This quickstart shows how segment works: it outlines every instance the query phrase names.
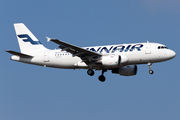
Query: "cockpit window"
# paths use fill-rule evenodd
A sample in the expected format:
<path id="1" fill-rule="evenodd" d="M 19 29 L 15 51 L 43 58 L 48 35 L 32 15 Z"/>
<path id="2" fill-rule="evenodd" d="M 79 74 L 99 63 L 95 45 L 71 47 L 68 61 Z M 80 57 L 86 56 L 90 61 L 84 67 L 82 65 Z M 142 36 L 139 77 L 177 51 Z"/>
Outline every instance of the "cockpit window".
<path id="1" fill-rule="evenodd" d="M 158 49 L 169 49 L 165 46 L 158 46 Z"/>

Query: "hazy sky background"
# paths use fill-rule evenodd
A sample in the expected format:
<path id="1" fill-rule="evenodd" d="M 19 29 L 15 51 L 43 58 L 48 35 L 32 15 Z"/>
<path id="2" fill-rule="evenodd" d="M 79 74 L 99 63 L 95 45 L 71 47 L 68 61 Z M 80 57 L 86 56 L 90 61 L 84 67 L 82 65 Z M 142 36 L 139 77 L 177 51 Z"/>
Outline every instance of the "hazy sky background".
<path id="1" fill-rule="evenodd" d="M 40 1 L 34 0 L 0 0 L 0 46 L 0 53 L 1 57 L 0 68 L 0 120 L 91 120 L 173 120 L 180 120 L 180 79 L 179 75 L 180 59 L 179 55 L 180 47 L 180 0 L 133 0 L 129 1 L 121 0 L 49 0 Z M 125 77 L 115 74 L 113 74 L 109 71 L 105 73 L 106 79 L 104 83 L 100 82 L 97 77 L 102 73 L 98 70 L 93 77 L 87 75 L 86 70 L 67 70 L 51 68 L 47 68 L 31 65 L 15 62 L 10 60 L 11 55 L 4 50 L 11 50 L 20 51 L 14 30 L 13 23 L 23 22 L 32 32 L 47 48 L 51 49 L 58 48 L 58 45 L 51 42 L 47 42 L 45 37 L 57 38 L 66 42 L 83 47 L 88 46 L 128 43 L 146 42 L 147 41 L 161 43 L 165 45 L 176 52 L 176 57 L 169 61 L 153 64 L 154 75 L 150 75 L 148 65 L 138 65 L 138 72 L 136 76 L 129 77 Z"/>

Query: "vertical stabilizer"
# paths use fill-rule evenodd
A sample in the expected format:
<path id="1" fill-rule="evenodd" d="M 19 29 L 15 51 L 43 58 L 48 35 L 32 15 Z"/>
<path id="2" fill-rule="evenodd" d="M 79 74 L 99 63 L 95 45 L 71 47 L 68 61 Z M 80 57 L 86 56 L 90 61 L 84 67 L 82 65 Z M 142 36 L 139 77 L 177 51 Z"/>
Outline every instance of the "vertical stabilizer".
<path id="1" fill-rule="evenodd" d="M 47 50 L 41 43 L 31 32 L 23 23 L 17 23 L 15 24 L 14 25 L 14 26 L 16 34 L 18 41 L 20 47 L 21 53 L 27 53 L 40 50 Z"/>

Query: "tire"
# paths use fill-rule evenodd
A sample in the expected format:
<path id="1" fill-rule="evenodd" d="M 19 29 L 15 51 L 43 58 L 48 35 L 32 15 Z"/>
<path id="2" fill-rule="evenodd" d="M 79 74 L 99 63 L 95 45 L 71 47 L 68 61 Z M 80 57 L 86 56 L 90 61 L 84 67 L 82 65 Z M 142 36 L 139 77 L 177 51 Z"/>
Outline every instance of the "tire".
<path id="1" fill-rule="evenodd" d="M 91 69 L 90 68 L 87 72 L 88 75 L 93 76 L 94 75 L 94 71 Z"/>
<path id="2" fill-rule="evenodd" d="M 155 72 L 153 70 L 149 70 L 149 73 L 152 74 Z"/>
<path id="3" fill-rule="evenodd" d="M 107 79 L 103 76 L 105 75 L 100 75 L 99 78 L 100 81 L 103 82 Z"/>

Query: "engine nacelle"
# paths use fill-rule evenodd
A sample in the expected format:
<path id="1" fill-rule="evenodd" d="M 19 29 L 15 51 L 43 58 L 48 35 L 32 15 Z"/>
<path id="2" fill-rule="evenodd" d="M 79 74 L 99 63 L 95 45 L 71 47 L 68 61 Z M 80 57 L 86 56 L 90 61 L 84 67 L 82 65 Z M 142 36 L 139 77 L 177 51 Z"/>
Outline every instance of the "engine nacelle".
<path id="1" fill-rule="evenodd" d="M 135 65 L 129 65 L 121 67 L 120 67 L 112 70 L 112 73 L 119 74 L 125 76 L 132 76 L 137 74 L 137 66 Z"/>
<path id="2" fill-rule="evenodd" d="M 129 61 L 128 60 L 127 56 L 123 55 L 119 56 L 121 55 L 108 55 L 106 56 L 102 56 L 101 60 L 97 62 L 100 62 L 102 65 L 107 66 L 117 66 L 125 64 Z"/>
<path id="3" fill-rule="evenodd" d="M 102 65 L 107 66 L 117 66 L 121 64 L 121 57 L 118 55 L 109 55 L 107 56 L 103 56 L 101 60 Z"/>

